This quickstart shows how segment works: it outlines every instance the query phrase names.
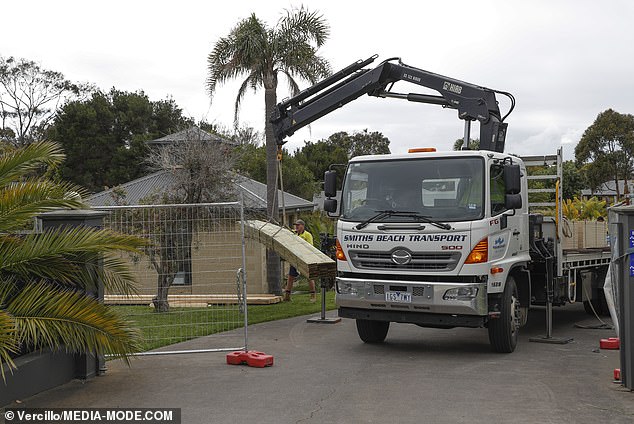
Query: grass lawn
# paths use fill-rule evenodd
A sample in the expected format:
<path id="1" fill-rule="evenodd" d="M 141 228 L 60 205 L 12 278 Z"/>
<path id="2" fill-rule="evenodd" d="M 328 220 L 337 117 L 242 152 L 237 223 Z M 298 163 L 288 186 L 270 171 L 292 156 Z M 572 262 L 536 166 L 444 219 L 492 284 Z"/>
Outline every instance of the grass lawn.
<path id="1" fill-rule="evenodd" d="M 244 317 L 239 311 L 237 305 L 218 305 L 205 308 L 171 308 L 169 313 L 155 313 L 152 308 L 145 306 L 112 306 L 119 312 L 124 315 L 141 329 L 144 337 L 143 350 L 149 350 L 199 337 L 243 327 Z M 321 299 L 318 287 L 318 294 L 316 303 L 309 302 L 309 293 L 293 293 L 291 302 L 284 302 L 268 305 L 248 305 L 248 321 L 250 325 L 270 321 L 310 314 L 319 314 L 321 307 Z M 328 291 L 326 298 L 326 310 L 332 310 L 336 308 L 334 300 L 335 295 L 334 291 Z M 300 285 L 296 288 L 301 291 L 309 289 Z"/>

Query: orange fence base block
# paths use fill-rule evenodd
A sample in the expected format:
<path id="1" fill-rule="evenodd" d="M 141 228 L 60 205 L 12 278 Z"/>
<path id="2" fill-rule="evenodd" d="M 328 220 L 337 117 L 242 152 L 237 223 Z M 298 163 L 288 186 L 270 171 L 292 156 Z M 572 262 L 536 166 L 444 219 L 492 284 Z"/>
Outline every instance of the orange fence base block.
<path id="1" fill-rule="evenodd" d="M 620 347 L 620 339 L 618 338 L 610 338 L 606 339 L 601 339 L 600 342 L 600 348 L 603 349 L 614 350 L 618 350 Z"/>
<path id="2" fill-rule="evenodd" d="M 274 362 L 274 359 L 272 355 L 268 355 L 262 352 L 252 351 L 235 351 L 226 355 L 226 360 L 227 364 L 234 365 L 238 365 L 245 364 L 249 366 L 254 367 L 262 368 L 268 366 L 273 366 Z"/>

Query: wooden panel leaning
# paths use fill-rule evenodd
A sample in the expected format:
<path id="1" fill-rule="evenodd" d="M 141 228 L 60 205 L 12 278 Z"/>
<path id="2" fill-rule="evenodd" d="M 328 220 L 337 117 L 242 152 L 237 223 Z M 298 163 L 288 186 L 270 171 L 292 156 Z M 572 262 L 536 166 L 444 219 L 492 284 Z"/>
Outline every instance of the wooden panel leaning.
<path id="1" fill-rule="evenodd" d="M 275 251 L 285 260 L 293 266 L 304 276 L 308 278 L 313 279 L 324 277 L 334 277 L 336 273 L 336 265 L 335 261 L 301 238 L 289 230 L 273 224 L 257 220 L 245 220 L 245 236 L 258 242 Z"/>

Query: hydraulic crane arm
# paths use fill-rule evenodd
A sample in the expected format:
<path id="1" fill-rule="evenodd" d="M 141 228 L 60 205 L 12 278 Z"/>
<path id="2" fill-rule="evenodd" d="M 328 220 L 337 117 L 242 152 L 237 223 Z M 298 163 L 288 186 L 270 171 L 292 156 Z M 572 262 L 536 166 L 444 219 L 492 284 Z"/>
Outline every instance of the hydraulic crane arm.
<path id="1" fill-rule="evenodd" d="M 458 110 L 458 118 L 465 120 L 465 140 L 469 141 L 470 123 L 476 120 L 480 122 L 480 149 L 503 152 L 507 126 L 503 121 L 514 107 L 514 98 L 510 93 L 498 92 L 511 98 L 511 110 L 502 118 L 495 95 L 496 91 L 409 66 L 400 62 L 396 63 L 385 61 L 373 69 L 363 68 L 376 59 L 376 55 L 364 60 L 359 60 L 315 85 L 304 90 L 297 95 L 278 104 L 271 119 L 278 145 L 285 144 L 284 138 L 291 135 L 299 129 L 365 94 L 377 97 L 399 98 L 415 102 L 434 104 Z M 405 94 L 390 92 L 392 85 L 398 81 L 405 81 L 437 91 L 440 95 L 434 95 L 413 93 Z"/>

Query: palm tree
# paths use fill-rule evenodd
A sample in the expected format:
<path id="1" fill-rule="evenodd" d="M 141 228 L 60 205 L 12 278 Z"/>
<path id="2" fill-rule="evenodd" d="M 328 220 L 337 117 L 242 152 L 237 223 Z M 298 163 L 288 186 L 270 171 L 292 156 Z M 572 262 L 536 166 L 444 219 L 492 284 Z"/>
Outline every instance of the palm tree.
<path id="1" fill-rule="evenodd" d="M 207 87 L 212 98 L 218 85 L 234 78 L 245 77 L 237 94 L 234 110 L 234 119 L 236 123 L 241 102 L 248 88 L 255 90 L 263 87 L 265 96 L 265 131 L 267 162 L 267 213 L 269 217 L 279 220 L 279 213 L 276 193 L 277 173 L 277 147 L 272 125 L 269 120 L 277 103 L 277 93 L 278 77 L 282 74 L 286 77 L 291 93 L 296 94 L 300 90 L 295 78 L 299 77 L 313 84 L 330 74 L 329 62 L 317 54 L 317 49 L 324 44 L 329 34 L 329 27 L 323 17 L 316 12 L 311 12 L 303 8 L 287 12 L 273 28 L 269 27 L 253 14 L 240 22 L 230 31 L 229 35 L 218 40 L 208 58 L 208 76 Z M 267 252 L 267 272 L 270 292 L 281 294 L 280 280 L 279 257 L 273 252 Z"/>
<path id="2" fill-rule="evenodd" d="M 119 251 L 137 252 L 145 244 L 141 239 L 95 228 L 63 227 L 38 233 L 23 231 L 31 225 L 35 215 L 62 207 L 75 209 L 85 207 L 80 198 L 81 189 L 71 184 L 55 182 L 37 175 L 44 167 L 50 169 L 58 166 L 65 157 L 56 143 L 38 142 L 17 150 L 3 152 L 0 158 L 0 372 L 4 378 L 5 370 L 14 368 L 13 357 L 21 351 L 48 348 L 80 353 L 89 352 L 112 354 L 127 359 L 129 353 L 137 351 L 140 336 L 132 325 L 112 310 L 85 293 L 96 288 L 96 281 L 100 279 L 106 288 L 119 289 L 129 293 L 134 291 L 134 278 L 121 257 L 114 254 Z"/>

